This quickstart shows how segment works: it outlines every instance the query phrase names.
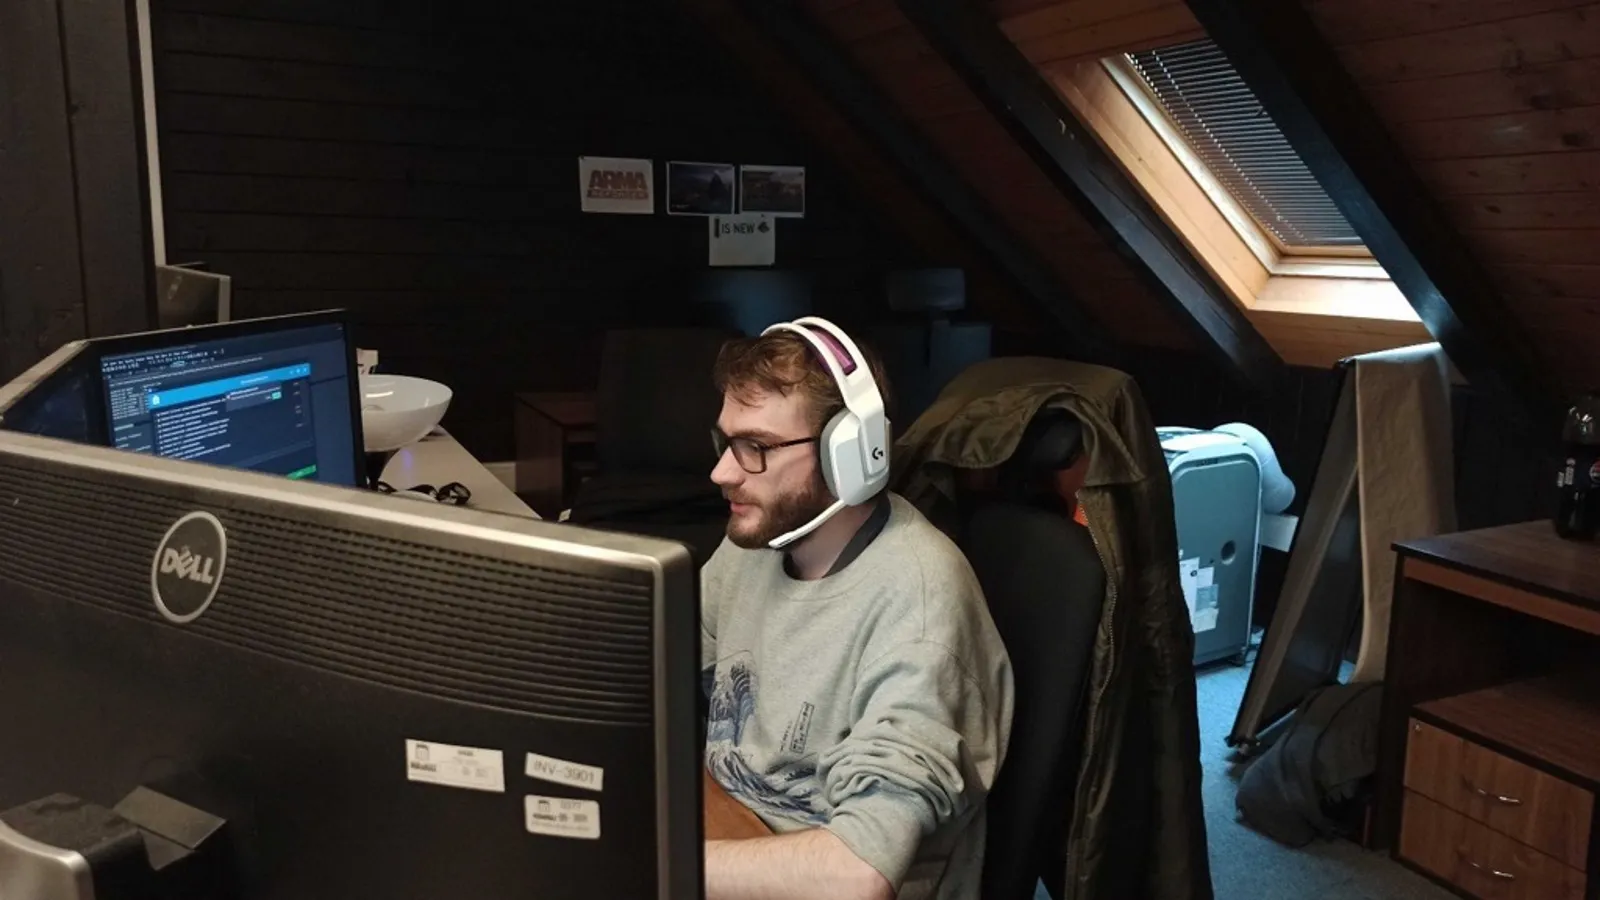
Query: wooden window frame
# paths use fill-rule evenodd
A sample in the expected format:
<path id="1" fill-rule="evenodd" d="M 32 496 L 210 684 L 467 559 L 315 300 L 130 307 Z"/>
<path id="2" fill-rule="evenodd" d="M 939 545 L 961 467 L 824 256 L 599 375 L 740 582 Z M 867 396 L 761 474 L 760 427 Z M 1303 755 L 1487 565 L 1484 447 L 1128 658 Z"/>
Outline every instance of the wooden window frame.
<path id="1" fill-rule="evenodd" d="M 1279 246 L 1205 171 L 1199 160 L 1174 149 L 1134 98 L 1144 96 L 1183 149 L 1187 147 L 1131 68 L 1118 70 L 1120 57 L 1069 62 L 1041 68 L 1041 72 L 1195 256 L 1286 362 L 1297 365 L 1325 366 L 1354 354 L 1432 341 L 1416 313 L 1378 263 L 1367 254 L 1351 255 L 1351 248 L 1309 257 Z"/>

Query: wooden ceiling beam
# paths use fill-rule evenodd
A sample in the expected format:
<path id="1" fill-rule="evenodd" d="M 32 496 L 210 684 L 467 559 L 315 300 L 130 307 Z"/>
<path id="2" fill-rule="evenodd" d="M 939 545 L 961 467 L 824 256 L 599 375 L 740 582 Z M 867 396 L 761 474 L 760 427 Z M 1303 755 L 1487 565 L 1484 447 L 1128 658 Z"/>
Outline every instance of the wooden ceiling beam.
<path id="1" fill-rule="evenodd" d="M 1024 241 L 1012 232 L 963 177 L 865 75 L 858 70 L 831 38 L 822 32 L 795 0 L 738 0 L 742 11 L 774 40 L 850 122 L 907 171 L 913 181 L 970 236 L 1008 277 L 1047 314 L 1059 322 L 1084 359 L 1114 363 L 1121 353 L 1105 329 Z"/>
<path id="2" fill-rule="evenodd" d="M 964 0 L 897 0 L 899 7 L 1064 194 L 1105 235 L 1136 262 L 1136 267 L 1195 335 L 1198 343 L 1248 387 L 1267 391 L 1280 376 L 1285 365 L 1240 308 L 1200 264 L 1161 215 L 986 10 Z"/>
<path id="3" fill-rule="evenodd" d="M 1542 422 L 1554 423 L 1559 397 L 1540 376 L 1532 350 L 1493 285 L 1491 277 L 1432 202 L 1426 188 L 1300 3 L 1287 0 L 1187 0 L 1188 5 L 1405 297 L 1458 370 L 1470 382 Z"/>

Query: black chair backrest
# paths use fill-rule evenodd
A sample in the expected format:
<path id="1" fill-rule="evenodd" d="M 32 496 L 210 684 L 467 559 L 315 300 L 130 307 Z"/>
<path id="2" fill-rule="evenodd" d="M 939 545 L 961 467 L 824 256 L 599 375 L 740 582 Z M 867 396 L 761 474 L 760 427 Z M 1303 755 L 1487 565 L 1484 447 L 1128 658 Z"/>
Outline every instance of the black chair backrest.
<path id="1" fill-rule="evenodd" d="M 1061 499 L 1056 495 L 1053 474 L 1074 464 L 1082 452 L 1082 424 L 1066 410 L 1047 408 L 1037 412 L 1025 430 L 1012 456 L 999 469 L 999 486 L 1002 497 L 1013 502 L 1056 507 Z"/>
<path id="2" fill-rule="evenodd" d="M 978 510 L 969 520 L 964 548 L 984 590 L 994 622 L 1009 653 L 1015 680 L 1014 717 L 1007 754 L 988 803 L 982 900 L 1030 900 L 1037 880 L 1043 877 L 1055 896 L 1060 897 L 1059 880 L 1064 876 L 1065 826 L 1074 793 L 1083 723 L 1083 699 L 1089 676 L 1094 637 L 1104 598 L 1105 576 L 1087 529 L 1054 512 L 1019 504 L 995 503 Z"/>
<path id="3" fill-rule="evenodd" d="M 1083 712 L 1095 635 L 1104 600 L 1105 574 L 1088 529 L 1072 521 L 1060 499 L 1049 493 L 1050 475 L 1073 464 L 1081 451 L 1081 430 L 1075 418 L 1062 411 L 1046 410 L 1037 415 L 1001 474 L 1001 499 L 978 507 L 966 520 L 961 544 L 984 589 L 991 615 L 1008 650 L 1015 681 L 1014 715 L 1007 755 L 987 805 L 987 831 L 982 900 L 1031 900 L 1039 878 L 1059 898 L 1065 873 L 1066 823 L 1072 805 L 1083 733 Z"/>
<path id="4" fill-rule="evenodd" d="M 656 328 L 609 331 L 605 338 L 596 404 L 597 454 L 603 471 L 681 472 L 708 476 L 715 461 L 710 435 L 722 401 L 712 382 L 712 369 L 722 344 L 738 332 L 721 328 Z"/>

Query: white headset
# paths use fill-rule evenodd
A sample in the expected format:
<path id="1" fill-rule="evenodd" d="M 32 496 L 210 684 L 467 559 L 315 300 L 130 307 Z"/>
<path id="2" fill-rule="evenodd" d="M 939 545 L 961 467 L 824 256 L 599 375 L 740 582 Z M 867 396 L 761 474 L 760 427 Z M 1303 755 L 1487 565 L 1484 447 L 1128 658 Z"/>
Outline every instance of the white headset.
<path id="1" fill-rule="evenodd" d="M 803 317 L 792 321 L 774 324 L 763 330 L 763 335 L 778 331 L 792 331 L 808 342 L 837 383 L 845 406 L 824 427 L 819 439 L 820 464 L 824 481 L 836 501 L 810 522 L 769 542 L 770 548 L 781 549 L 811 533 L 846 507 L 866 502 L 885 488 L 889 478 L 889 425 L 883 401 L 870 368 L 856 344 L 842 329 L 820 317 Z"/>

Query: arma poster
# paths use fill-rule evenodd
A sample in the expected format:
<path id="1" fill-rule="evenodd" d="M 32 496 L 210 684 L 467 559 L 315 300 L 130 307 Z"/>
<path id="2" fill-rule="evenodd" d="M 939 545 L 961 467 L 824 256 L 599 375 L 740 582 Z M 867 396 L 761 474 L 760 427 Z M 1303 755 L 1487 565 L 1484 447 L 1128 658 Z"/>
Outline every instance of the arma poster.
<path id="1" fill-rule="evenodd" d="M 643 159 L 583 156 L 579 158 L 579 174 L 582 211 L 591 213 L 650 214 L 654 213 L 653 160 Z"/>

